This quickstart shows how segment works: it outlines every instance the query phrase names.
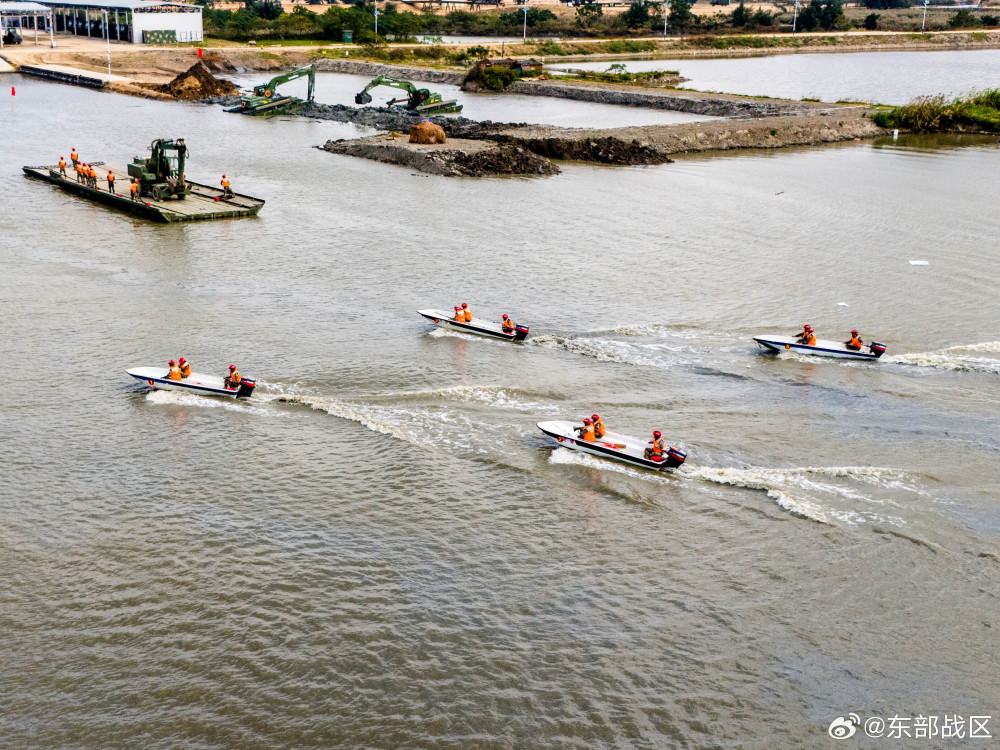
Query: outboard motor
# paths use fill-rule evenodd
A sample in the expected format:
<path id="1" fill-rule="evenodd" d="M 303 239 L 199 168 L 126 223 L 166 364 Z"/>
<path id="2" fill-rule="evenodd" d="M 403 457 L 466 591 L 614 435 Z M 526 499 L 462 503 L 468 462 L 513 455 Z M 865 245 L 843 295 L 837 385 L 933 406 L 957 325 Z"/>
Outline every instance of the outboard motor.
<path id="1" fill-rule="evenodd" d="M 515 330 L 515 341 L 523 341 L 527 336 L 529 332 L 529 327 L 521 325 L 516 325 Z"/>
<path id="2" fill-rule="evenodd" d="M 256 384 L 254 380 L 250 380 L 246 378 L 241 379 L 240 387 L 235 398 L 248 398 L 251 396 Z"/>
<path id="3" fill-rule="evenodd" d="M 886 346 L 883 344 L 874 341 L 869 344 L 870 351 L 875 356 L 873 357 L 878 358 L 882 356 L 886 350 Z"/>
<path id="4" fill-rule="evenodd" d="M 672 446 L 666 451 L 667 459 L 667 468 L 675 468 L 680 466 L 686 459 L 686 453 L 682 451 L 676 446 Z"/>

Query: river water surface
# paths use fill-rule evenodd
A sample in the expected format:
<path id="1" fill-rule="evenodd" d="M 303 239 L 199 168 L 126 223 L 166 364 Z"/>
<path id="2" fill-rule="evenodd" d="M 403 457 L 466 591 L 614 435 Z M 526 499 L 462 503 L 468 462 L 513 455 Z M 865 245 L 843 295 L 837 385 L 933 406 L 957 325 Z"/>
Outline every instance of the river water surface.
<path id="1" fill-rule="evenodd" d="M 577 748 L 828 747 L 827 726 L 837 715 L 997 714 L 1000 504 L 1000 261 L 994 234 L 1000 151 L 984 141 L 916 140 L 685 160 L 661 167 L 622 169 L 569 165 L 554 179 L 449 180 L 317 151 L 311 146 L 356 132 L 340 123 L 236 117 L 209 106 L 152 102 L 12 77 L 18 96 L 0 103 L 0 353 L 5 369 L 0 397 L 0 639 L 0 746 L 14 748 Z M 22 164 L 51 164 L 75 146 L 85 160 L 124 161 L 159 137 L 187 137 L 191 179 L 215 183 L 226 172 L 236 190 L 268 199 L 258 219 L 153 226 L 23 178 Z M 641 436 L 658 427 L 689 454 L 684 469 L 665 477 L 573 454 L 542 437 L 534 423 L 598 411 L 612 429 Z M 123 371 L 182 355 L 199 371 L 221 373 L 230 361 L 261 384 L 247 404 L 149 391 Z M 750 336 L 798 330 L 805 321 L 832 339 L 855 327 L 889 347 L 877 366 L 760 354 Z M 507 312 L 533 330 L 523 346 L 436 332 L 414 310 L 465 302 L 482 317 Z"/>
<path id="2" fill-rule="evenodd" d="M 761 57 L 726 59 L 668 59 L 627 61 L 623 63 L 629 71 L 676 70 L 688 80 L 681 87 L 705 91 L 793 99 L 814 98 L 825 102 L 864 101 L 898 105 L 905 104 L 919 96 L 959 96 L 974 90 L 1000 87 L 1000 50 L 966 50 L 962 51 L 936 51 L 774 55 Z M 607 62 L 553 63 L 555 69 L 572 69 L 607 70 L 611 63 Z"/>

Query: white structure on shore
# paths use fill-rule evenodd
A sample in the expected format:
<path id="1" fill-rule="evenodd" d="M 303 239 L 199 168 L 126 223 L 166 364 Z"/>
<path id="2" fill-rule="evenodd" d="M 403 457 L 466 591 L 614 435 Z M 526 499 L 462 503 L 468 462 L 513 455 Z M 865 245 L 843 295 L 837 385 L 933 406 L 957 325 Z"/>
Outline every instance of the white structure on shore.
<path id="1" fill-rule="evenodd" d="M 4 40 L 9 31 L 13 28 L 19 44 L 28 30 L 33 31 L 34 43 L 38 44 L 38 31 L 48 32 L 51 46 L 54 46 L 51 27 L 51 8 L 35 2 L 0 2 L 0 50 L 4 45 Z"/>
<path id="2" fill-rule="evenodd" d="M 51 10 L 52 26 L 55 33 L 87 36 L 121 42 L 154 44 L 161 43 L 203 41 L 202 6 L 178 2 L 158 2 L 154 0 L 36 0 Z"/>

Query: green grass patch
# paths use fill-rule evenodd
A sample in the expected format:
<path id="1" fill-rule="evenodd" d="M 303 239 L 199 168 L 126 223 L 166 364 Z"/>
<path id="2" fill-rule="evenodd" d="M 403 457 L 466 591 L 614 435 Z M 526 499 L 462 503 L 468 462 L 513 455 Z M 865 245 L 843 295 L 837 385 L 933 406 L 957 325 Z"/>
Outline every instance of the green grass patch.
<path id="1" fill-rule="evenodd" d="M 930 97 L 921 97 L 906 105 L 877 112 L 871 117 L 878 126 L 889 129 L 897 128 L 917 133 L 956 132 L 977 132 L 1000 133 L 1000 89 L 989 89 L 949 101 L 942 96 Z"/>

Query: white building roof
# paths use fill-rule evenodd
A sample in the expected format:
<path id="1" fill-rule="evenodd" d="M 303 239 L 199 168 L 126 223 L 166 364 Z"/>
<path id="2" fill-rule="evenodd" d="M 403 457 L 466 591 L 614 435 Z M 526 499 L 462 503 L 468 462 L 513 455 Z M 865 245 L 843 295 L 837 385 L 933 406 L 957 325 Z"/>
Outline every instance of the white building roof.
<path id="1" fill-rule="evenodd" d="M 134 11 L 166 6 L 171 7 L 184 8 L 200 12 L 201 6 L 188 3 L 172 2 L 159 2 L 155 0 L 40 0 L 41 4 L 49 8 L 58 6 L 67 7 L 84 7 L 97 9 L 122 10 Z M 5 4 L 0 1 L 0 6 Z"/>
<path id="2" fill-rule="evenodd" d="M 47 13 L 51 10 L 49 7 L 35 2 L 0 2 L 0 14 L 26 14 Z"/>

